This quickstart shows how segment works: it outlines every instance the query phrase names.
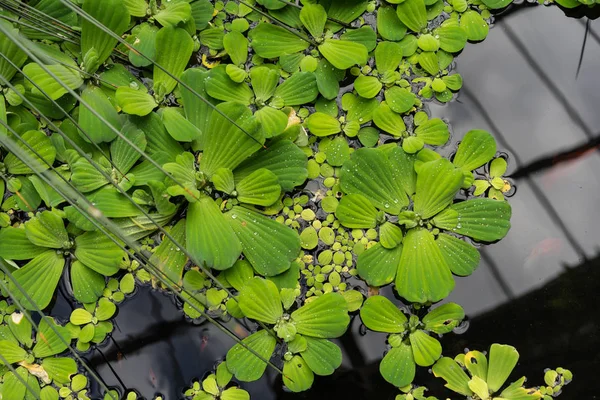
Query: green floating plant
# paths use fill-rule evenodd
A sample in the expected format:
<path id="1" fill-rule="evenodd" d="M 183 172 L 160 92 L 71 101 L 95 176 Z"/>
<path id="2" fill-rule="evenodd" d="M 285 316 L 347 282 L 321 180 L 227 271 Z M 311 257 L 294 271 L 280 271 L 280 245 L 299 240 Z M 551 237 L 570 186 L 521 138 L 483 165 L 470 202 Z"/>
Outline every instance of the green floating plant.
<path id="1" fill-rule="evenodd" d="M 509 203 L 486 199 L 471 199 L 454 203 L 455 196 L 464 185 L 465 173 L 445 158 L 424 162 L 406 153 L 398 146 L 377 149 L 358 149 L 344 166 L 340 177 L 341 187 L 346 194 L 336 209 L 336 216 L 345 227 L 352 228 L 379 228 L 379 243 L 366 251 L 359 256 L 357 266 L 360 276 L 373 286 L 381 286 L 395 281 L 396 292 L 409 301 L 422 303 L 439 301 L 448 295 L 454 286 L 452 273 L 462 276 L 469 275 L 479 264 L 479 253 L 475 247 L 454 235 L 467 236 L 478 241 L 492 242 L 500 239 L 506 235 L 510 226 L 511 209 Z"/>
<path id="2" fill-rule="evenodd" d="M 240 309 L 246 317 L 272 326 L 276 336 L 270 331 L 260 330 L 244 339 L 242 343 L 265 359 L 270 359 L 274 353 L 278 338 L 285 343 L 283 370 L 283 380 L 285 385 L 294 392 L 306 390 L 311 387 L 315 375 L 331 375 L 341 364 L 341 351 L 338 346 L 326 339 L 339 337 L 345 332 L 350 320 L 348 315 L 346 299 L 338 293 L 328 293 L 314 299 L 292 312 L 288 311 L 296 302 L 295 290 L 289 289 L 278 290 L 276 285 L 270 281 L 256 277 L 248 281 L 241 290 L 238 298 Z M 227 352 L 227 366 L 237 379 L 244 381 L 254 381 L 262 376 L 267 364 L 239 343 Z"/>
<path id="3" fill-rule="evenodd" d="M 35 391 L 31 395 L 38 398 L 58 398 L 59 394 L 57 390 L 51 383 L 58 385 L 66 385 L 71 384 L 71 376 L 77 374 L 77 363 L 70 357 L 55 357 L 65 351 L 70 340 L 69 330 L 57 324 L 52 318 L 46 317 L 40 322 L 38 331 L 34 334 L 32 325 L 27 316 L 18 312 L 5 316 L 0 327 L 0 353 L 4 359 L 0 369 L 3 382 L 0 386 L 0 392 L 4 397 L 17 400 L 24 399 L 29 390 Z M 12 366 L 18 376 L 12 371 L 8 369 L 5 363 Z"/>
<path id="4" fill-rule="evenodd" d="M 97 302 L 84 304 L 82 308 L 78 308 L 72 311 L 67 326 L 71 334 L 71 338 L 77 339 L 76 347 L 80 351 L 87 351 L 92 343 L 98 344 L 102 342 L 113 329 L 113 325 L 109 320 L 115 315 L 117 308 L 115 304 L 105 297 L 101 297 Z"/>
<path id="5" fill-rule="evenodd" d="M 546 398 L 543 393 L 550 393 L 549 399 L 553 393 L 558 394 L 560 389 L 554 392 L 554 388 L 570 382 L 572 375 L 569 371 L 561 369 L 561 375 L 556 371 L 547 371 L 545 376 L 546 384 L 550 387 L 532 388 L 523 387 L 526 377 L 520 378 L 500 391 L 517 364 L 520 355 L 515 348 L 508 345 L 492 344 L 488 356 L 478 351 L 471 351 L 457 356 L 453 359 L 444 357 L 437 361 L 432 370 L 435 376 L 444 379 L 446 383 L 446 387 L 455 392 L 474 399 L 483 400 L 532 400 Z"/>
<path id="6" fill-rule="evenodd" d="M 385 380 L 398 387 L 404 387 L 412 383 L 415 375 L 416 365 L 425 367 L 433 365 L 442 353 L 442 347 L 438 340 L 430 335 L 430 333 L 441 335 L 452 331 L 464 318 L 464 310 L 458 305 L 454 303 L 445 304 L 432 310 L 421 319 L 415 314 L 408 317 L 389 300 L 382 296 L 374 296 L 367 299 L 360 311 L 361 319 L 367 328 L 376 331 L 388 333 L 388 342 L 391 347 L 380 363 L 380 372 Z"/>
<path id="7" fill-rule="evenodd" d="M 238 387 L 233 386 L 228 387 L 233 376 L 224 362 L 218 365 L 215 372 L 206 377 L 202 382 L 194 382 L 192 388 L 188 389 L 184 392 L 185 396 L 193 400 L 250 400 L 250 396 L 248 392 Z"/>

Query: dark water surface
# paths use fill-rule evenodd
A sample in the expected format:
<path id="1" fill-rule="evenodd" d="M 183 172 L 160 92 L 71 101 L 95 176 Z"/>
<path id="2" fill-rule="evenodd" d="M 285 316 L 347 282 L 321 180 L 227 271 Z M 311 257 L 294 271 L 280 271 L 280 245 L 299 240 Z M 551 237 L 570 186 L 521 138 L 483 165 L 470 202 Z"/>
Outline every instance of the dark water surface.
<path id="1" fill-rule="evenodd" d="M 596 377 L 600 366 L 600 225 L 597 218 L 600 201 L 600 21 L 592 21 L 581 68 L 577 79 L 576 73 L 585 30 L 585 20 L 567 18 L 558 7 L 516 7 L 500 16 L 484 43 L 468 46 L 458 58 L 458 69 L 465 83 L 458 99 L 447 106 L 431 105 L 432 114 L 448 119 L 454 132 L 453 145 L 470 129 L 485 129 L 496 135 L 499 150 L 509 153 L 509 172 L 518 191 L 510 200 L 513 210 L 512 229 L 503 241 L 482 249 L 482 264 L 471 277 L 456 279 L 456 289 L 447 300 L 462 304 L 469 318 L 469 329 L 462 335 L 448 334 L 442 340 L 444 355 L 453 356 L 467 348 L 485 350 L 494 342 L 514 345 L 522 355 L 511 381 L 527 374 L 531 386 L 543 384 L 543 368 L 563 366 L 574 371 L 575 381 L 566 388 L 560 399 L 600 399 L 600 380 Z M 138 294 L 120 307 L 112 340 L 87 357 L 108 385 L 135 389 L 148 400 L 159 392 L 168 400 L 182 398 L 182 391 L 195 379 L 202 378 L 234 343 L 207 322 L 198 326 L 186 321 L 171 297 L 143 287 Z M 270 370 L 259 382 L 243 385 L 256 400 L 285 399 L 393 399 L 398 392 L 379 376 L 378 365 L 385 349 L 385 335 L 371 332 L 359 335 L 360 321 L 356 316 L 350 332 L 338 341 L 344 353 L 344 364 L 332 377 L 317 378 L 311 391 L 298 395 L 284 393 L 280 379 Z M 437 397 L 451 396 L 426 369 L 420 368 L 415 382 L 430 387 Z M 235 321 L 228 325 L 235 330 Z"/>

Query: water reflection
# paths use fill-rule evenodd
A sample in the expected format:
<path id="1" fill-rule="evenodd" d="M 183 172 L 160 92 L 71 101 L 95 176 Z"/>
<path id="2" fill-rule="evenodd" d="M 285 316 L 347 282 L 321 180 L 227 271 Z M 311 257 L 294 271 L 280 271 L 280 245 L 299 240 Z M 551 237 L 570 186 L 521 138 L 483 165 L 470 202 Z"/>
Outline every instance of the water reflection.
<path id="1" fill-rule="evenodd" d="M 600 234 L 597 209 L 600 198 L 600 159 L 597 149 L 600 139 L 600 80 L 596 78 L 600 63 L 600 22 L 590 22 L 590 33 L 578 76 L 577 71 L 586 22 L 566 17 L 557 7 L 520 7 L 500 17 L 483 45 L 468 45 L 457 61 L 465 84 L 458 101 L 445 106 L 431 105 L 433 114 L 451 121 L 456 141 L 469 129 L 479 128 L 491 131 L 510 156 L 509 175 L 513 175 L 519 193 L 510 199 L 513 209 L 512 230 L 500 243 L 484 248 L 480 268 L 470 277 L 456 280 L 456 289 L 447 300 L 462 304 L 470 317 L 470 328 L 464 335 L 447 335 L 443 340 L 445 354 L 454 355 L 467 346 L 483 350 L 496 341 L 515 345 L 523 355 L 517 373 L 530 375 L 532 384 L 541 384 L 542 368 L 564 366 L 572 369 L 576 379 L 563 398 L 596 398 L 589 390 L 599 385 L 592 374 L 600 365 L 600 316 L 597 292 L 600 287 L 600 262 L 597 257 Z M 181 398 L 182 389 L 211 369 L 233 342 L 208 323 L 198 327 L 185 321 L 168 296 L 145 289 L 128 304 L 120 308 L 114 340 L 90 359 L 107 384 L 136 389 L 148 399 L 160 392 L 169 400 Z M 256 399 L 393 399 L 397 392 L 379 377 L 378 364 L 385 349 L 384 335 L 371 332 L 360 336 L 360 319 L 354 318 L 350 333 L 340 340 L 344 355 L 344 365 L 331 377 L 317 378 L 313 390 L 298 396 L 282 392 L 280 379 L 270 372 L 258 382 L 244 385 Z M 443 390 L 426 369 L 419 369 L 416 381 L 431 386 L 441 398 Z"/>

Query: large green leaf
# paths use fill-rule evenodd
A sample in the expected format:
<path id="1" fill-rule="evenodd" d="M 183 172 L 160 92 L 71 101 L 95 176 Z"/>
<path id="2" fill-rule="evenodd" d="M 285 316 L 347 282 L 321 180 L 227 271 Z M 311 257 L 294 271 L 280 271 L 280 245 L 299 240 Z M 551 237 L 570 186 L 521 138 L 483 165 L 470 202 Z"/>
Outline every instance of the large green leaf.
<path id="1" fill-rule="evenodd" d="M 317 80 L 317 84 L 319 91 L 324 98 L 331 100 L 337 97 L 340 87 L 338 74 L 339 70 L 332 66 L 326 59 L 322 58 L 318 63 L 317 68 L 314 72 Z"/>
<path id="2" fill-rule="evenodd" d="M 276 58 L 286 54 L 290 54 L 306 50 L 309 46 L 309 43 L 283 28 L 269 23 L 261 23 L 251 31 L 250 36 L 251 40 L 251 44 L 256 54 L 264 58 Z"/>
<path id="3" fill-rule="evenodd" d="M 109 29 L 119 37 L 126 31 L 129 26 L 130 20 L 130 14 L 123 1 L 124 0 L 86 0 L 83 5 L 83 10 L 97 21 L 92 22 L 85 18 L 82 18 L 81 25 L 81 52 L 85 60 L 92 60 L 84 63 L 87 72 L 95 72 L 102 63 L 109 57 L 118 40 L 98 26 L 98 23 Z"/>
<path id="4" fill-rule="evenodd" d="M 271 68 L 264 66 L 259 66 L 251 68 L 250 75 L 252 87 L 257 102 L 267 102 L 273 95 L 278 85 L 280 76 L 276 69 Z"/>
<path id="5" fill-rule="evenodd" d="M 226 216 L 242 245 L 242 251 L 245 256 L 259 274 L 266 276 L 273 276 L 288 270 L 291 262 L 298 257 L 300 249 L 300 239 L 297 233 L 288 227 L 264 216 L 257 212 L 236 205 Z"/>
<path id="6" fill-rule="evenodd" d="M 382 296 L 377 295 L 368 298 L 363 305 L 360 311 L 361 319 L 367 328 L 375 331 L 389 333 L 400 333 L 405 331 L 405 325 L 408 320 L 405 315 L 401 312 L 399 308 L 386 298 Z"/>
<path id="7" fill-rule="evenodd" d="M 393 41 L 399 41 L 405 36 L 407 29 L 405 25 L 400 20 L 394 8 L 392 7 L 386 7 L 382 5 L 377 9 L 377 30 L 379 34 L 383 39 Z M 399 0 L 395 0 L 389 3 L 395 4 Z M 377 69 L 380 69 L 379 64 Z"/>
<path id="8" fill-rule="evenodd" d="M 302 8 L 300 12 L 299 17 L 303 24 L 305 28 L 309 31 L 312 36 L 316 38 L 320 37 L 323 33 L 327 19 L 327 14 L 323 6 L 319 4 L 305 4 Z"/>
<path id="9" fill-rule="evenodd" d="M 152 64 L 151 60 L 154 60 L 156 56 L 156 35 L 159 29 L 153 24 L 143 23 L 136 26 L 132 29 L 132 35 L 134 39 L 132 45 L 133 49 L 128 52 L 129 59 L 132 64 L 137 67 L 145 67 Z M 140 0 L 144 4 L 145 4 L 145 0 Z M 142 54 L 150 59 L 150 60 L 146 59 Z"/>
<path id="10" fill-rule="evenodd" d="M 448 126 L 441 119 L 437 118 L 433 118 L 428 120 L 417 127 L 414 132 L 416 136 L 424 141 L 424 143 L 434 146 L 438 146 L 443 145 L 448 141 L 449 137 L 449 133 Z"/>
<path id="11" fill-rule="evenodd" d="M 458 26 L 442 26 L 435 31 L 436 35 L 439 36 L 439 45 L 441 49 L 449 53 L 456 53 L 460 51 L 465 47 L 467 40 L 467 33 L 462 27 Z"/>
<path id="12" fill-rule="evenodd" d="M 473 41 L 481 41 L 485 39 L 489 31 L 489 27 L 488 23 L 484 20 L 478 12 L 474 10 L 467 10 L 461 15 L 460 20 L 460 25 L 465 31 L 467 35 L 468 40 Z"/>
<path id="13" fill-rule="evenodd" d="M 105 281 L 104 276 L 93 270 L 87 267 L 80 262 L 76 260 L 72 262 L 70 270 L 71 285 L 73 290 L 74 297 L 81 303 L 92 303 L 99 299 L 102 295 L 105 287 Z"/>
<path id="14" fill-rule="evenodd" d="M 394 86 L 389 89 L 385 91 L 385 96 L 386 102 L 390 109 L 395 112 L 401 114 L 408 112 L 412 108 L 416 101 L 416 97 L 410 90 L 402 88 L 397 86 Z"/>
<path id="15" fill-rule="evenodd" d="M 465 241 L 444 233 L 440 233 L 436 239 L 436 242 L 446 262 L 454 274 L 461 276 L 468 276 L 478 267 L 480 259 L 480 254 L 478 250 L 470 244 Z"/>
<path id="16" fill-rule="evenodd" d="M 68 92 L 68 89 L 75 90 L 79 88 L 83 83 L 82 77 L 71 69 L 59 64 L 41 66 L 35 63 L 29 63 L 23 68 L 23 72 L 28 78 L 32 80 L 34 84 L 41 88 L 33 87 L 32 90 L 35 93 L 46 93 L 52 100 L 56 100 Z M 57 77 L 56 80 L 51 74 Z M 49 74 L 46 70 L 50 70 Z"/>
<path id="17" fill-rule="evenodd" d="M 401 137 L 406 131 L 406 127 L 401 115 L 395 112 L 388 106 L 387 102 L 381 102 L 378 107 L 373 113 L 373 121 L 377 127 L 393 136 L 397 137 Z"/>
<path id="18" fill-rule="evenodd" d="M 430 366 L 441 356 L 442 348 L 438 340 L 430 336 L 421 330 L 417 330 L 409 334 L 409 336 L 415 362 L 418 366 Z"/>
<path id="19" fill-rule="evenodd" d="M 317 375 L 324 376 L 330 375 L 342 364 L 342 353 L 339 347 L 331 341 L 324 339 L 316 339 L 306 336 L 305 338 L 307 346 L 305 351 L 301 352 L 301 356 L 312 371 Z"/>
<path id="20" fill-rule="evenodd" d="M 378 243 L 373 246 L 358 256 L 357 263 L 357 269 L 360 276 L 363 279 L 371 286 L 383 286 L 392 282 L 396 275 L 402 252 L 403 245 L 396 246 L 394 249 L 386 249 Z"/>
<path id="21" fill-rule="evenodd" d="M 179 143 L 174 139 L 170 135 L 166 130 L 160 116 L 153 112 L 143 118 L 131 116 L 128 120 L 145 133 L 147 142 L 146 152 L 154 158 L 168 156 L 168 161 L 159 162 L 163 160 L 158 159 L 159 164 L 163 164 L 170 161 L 174 161 L 176 157 L 182 153 L 183 149 Z M 163 180 L 164 174 L 159 171 L 162 177 L 157 180 Z M 182 95 L 189 92 L 182 90 Z M 142 163 L 148 164 L 147 160 Z M 156 170 L 156 166 L 151 168 Z"/>
<path id="22" fill-rule="evenodd" d="M 398 387 L 405 387 L 413 381 L 415 374 L 415 363 L 413 359 L 413 353 L 410 345 L 402 342 L 399 347 L 394 347 L 385 355 L 380 364 L 380 372 L 383 378 L 388 382 Z"/>
<path id="23" fill-rule="evenodd" d="M 53 250 L 48 250 L 34 258 L 22 267 L 14 272 L 13 276 L 27 295 L 33 301 L 33 305 L 13 281 L 9 281 L 9 289 L 27 310 L 43 309 L 47 307 L 50 303 L 55 290 L 61 277 L 65 261 L 62 255 Z"/>
<path id="24" fill-rule="evenodd" d="M 233 170 L 243 161 L 258 150 L 261 146 L 264 140 L 260 135 L 257 122 L 248 108 L 241 103 L 222 103 L 216 107 L 226 116 L 214 112 L 211 117 L 209 126 L 205 136 L 205 148 L 200 169 L 210 177 L 217 169 L 225 167 Z M 234 121 L 245 130 L 243 131 L 231 123 L 226 117 Z"/>
<path id="25" fill-rule="evenodd" d="M 497 392 L 506 381 L 519 360 L 519 354 L 514 347 L 507 345 L 502 345 L 494 343 L 490 347 L 487 381 L 489 389 L 492 393 Z"/>
<path id="26" fill-rule="evenodd" d="M 7 363 L 11 364 L 20 362 L 24 360 L 28 357 L 28 353 L 26 350 L 19 346 L 19 344 L 15 342 L 7 340 L 0 340 L 0 352 Z"/>
<path id="27" fill-rule="evenodd" d="M 392 171 L 395 178 L 397 180 L 401 183 L 406 193 L 412 197 L 416 190 L 416 183 L 417 175 L 414 167 L 416 156 L 405 152 L 401 147 L 394 147 L 391 151 L 387 153 L 388 160 L 389 160 L 392 167 Z"/>
<path id="28" fill-rule="evenodd" d="M 381 41 L 375 50 L 375 60 L 377 69 L 379 73 L 383 73 L 387 71 L 393 71 L 397 69 L 402 59 L 402 47 L 398 44 L 393 42 Z M 384 8 L 383 7 L 377 12 L 381 13 Z"/>
<path id="29" fill-rule="evenodd" d="M 431 218 L 450 205 L 463 184 L 464 175 L 461 170 L 454 167 L 451 162 L 445 159 L 440 159 L 435 161 L 424 163 L 420 168 L 417 175 L 416 188 L 416 193 L 414 197 L 414 210 L 421 218 L 426 219 Z"/>
<path id="30" fill-rule="evenodd" d="M 33 173 L 32 167 L 37 171 L 45 171 L 54 163 L 56 156 L 56 150 L 52 143 L 51 139 L 45 133 L 35 130 L 30 130 L 21 135 L 21 139 L 16 138 L 12 139 L 23 154 L 22 161 L 19 154 L 8 153 L 4 159 L 4 163 L 8 172 L 15 175 L 29 174 Z"/>
<path id="31" fill-rule="evenodd" d="M 88 135 L 92 142 L 98 143 L 112 141 L 117 135 L 111 126 L 118 131 L 121 129 L 121 122 L 117 112 L 105 93 L 99 87 L 89 86 L 83 90 L 81 98 L 90 108 L 89 108 L 81 104 L 79 111 L 79 124 L 84 132 Z M 95 115 L 90 109 L 96 111 L 108 124 L 108 125 Z M 82 134 L 82 138 L 87 142 L 90 140 Z"/>
<path id="32" fill-rule="evenodd" d="M 171 280 L 175 284 L 180 285 L 184 267 L 187 261 L 187 257 L 183 251 L 179 248 L 166 236 L 159 246 L 155 250 L 150 260 L 155 266 L 166 274 L 167 278 Z M 173 238 L 180 244 L 186 243 L 185 228 L 186 230 L 186 220 L 181 219 L 172 227 L 168 231 Z"/>
<path id="33" fill-rule="evenodd" d="M 71 338 L 68 329 L 57 324 L 52 318 L 46 317 L 39 324 L 39 329 L 36 336 L 36 344 L 33 349 L 33 353 L 36 358 L 44 358 L 59 354 L 66 350 Z"/>
<path id="34" fill-rule="evenodd" d="M 68 246 L 68 242 L 69 238 L 62 219 L 56 212 L 48 211 L 44 211 L 37 214 L 36 216 L 25 223 L 25 231 L 28 239 L 34 244 L 38 246 L 59 249 Z"/>
<path id="35" fill-rule="evenodd" d="M 378 220 L 378 212 L 377 210 L 366 197 L 360 194 L 350 194 L 342 197 L 335 211 L 336 217 L 344 227 L 364 229 L 376 227 Z"/>
<path id="36" fill-rule="evenodd" d="M 2 391 L 8 396 L 12 399 L 19 400 L 23 400 L 25 396 L 28 391 L 27 386 L 22 382 L 28 382 L 29 375 L 27 370 L 23 367 L 18 367 L 16 370 L 18 377 L 12 372 L 6 372 L 4 376 L 4 383 L 2 386 Z"/>
<path id="37" fill-rule="evenodd" d="M 408 206 L 408 199 L 400 181 L 392 179 L 392 167 L 386 156 L 378 150 L 374 149 L 361 148 L 353 153 L 350 160 L 343 165 L 340 177 L 340 181 L 343 191 L 348 194 L 362 194 L 371 201 L 373 205 L 379 209 L 391 214 L 397 215 L 403 207 Z"/>
<path id="38" fill-rule="evenodd" d="M 447 382 L 445 386 L 449 389 L 457 393 L 467 396 L 472 396 L 473 394 L 468 384 L 469 378 L 465 372 L 456 361 L 448 357 L 443 357 L 435 363 L 432 369 L 433 372 L 436 377 L 440 377 Z"/>
<path id="39" fill-rule="evenodd" d="M 418 33 L 427 26 L 427 13 L 424 1 L 422 0 L 406 0 L 397 5 L 397 16 L 404 25 L 413 31 Z"/>
<path id="40" fill-rule="evenodd" d="M 354 81 L 354 87 L 357 92 L 361 97 L 368 98 L 373 98 L 378 95 L 382 88 L 382 84 L 376 77 L 370 76 L 361 75 Z"/>
<path id="41" fill-rule="evenodd" d="M 268 106 L 266 106 L 256 111 L 254 115 L 261 125 L 265 138 L 269 138 L 280 135 L 286 128 L 288 124 L 288 115 L 281 110 Z"/>
<path id="42" fill-rule="evenodd" d="M 98 211 L 102 213 L 104 217 L 113 218 L 118 218 L 133 217 L 141 215 L 142 211 L 136 207 L 136 204 L 130 200 L 116 188 L 111 186 L 106 186 L 88 196 L 89 201 L 93 203 Z"/>
<path id="43" fill-rule="evenodd" d="M 238 83 L 233 81 L 226 72 L 226 66 L 224 65 L 211 69 L 205 82 L 207 93 L 212 97 L 219 100 L 238 102 L 246 105 L 250 105 L 254 96 L 253 92 L 245 82 Z"/>
<path id="44" fill-rule="evenodd" d="M 266 323 L 274 325 L 283 314 L 283 310 L 277 287 L 273 282 L 257 277 L 247 281 L 242 288 L 238 297 L 238 303 L 243 312 L 246 317 Z"/>
<path id="45" fill-rule="evenodd" d="M 306 125 L 307 127 L 313 135 L 320 137 L 332 135 L 341 132 L 341 125 L 337 118 L 322 112 L 315 112 L 309 116 L 306 120 Z"/>
<path id="46" fill-rule="evenodd" d="M 449 268 L 440 250 L 435 241 L 432 233 L 422 228 L 415 228 L 408 231 L 403 242 L 404 250 L 401 255 L 398 272 L 396 279 L 396 291 L 404 298 L 412 302 L 436 302 L 446 297 L 454 287 L 454 281 Z M 412 249 L 412 251 L 405 250 Z"/>
<path id="47" fill-rule="evenodd" d="M 298 106 L 313 102 L 319 94 L 315 75 L 311 72 L 297 72 L 287 79 L 280 85 L 276 89 L 274 93 L 274 99 L 282 99 L 284 106 Z"/>
<path id="48" fill-rule="evenodd" d="M 297 355 L 292 357 L 292 359 L 288 361 L 284 361 L 283 374 L 283 381 L 285 386 L 292 392 L 301 392 L 307 390 L 311 387 L 314 380 L 314 374 L 302 357 Z"/>
<path id="49" fill-rule="evenodd" d="M 306 304 L 291 314 L 292 321 L 294 322 L 298 333 L 304 335 L 319 338 L 333 338 L 341 336 L 346 330 L 350 320 L 348 313 L 346 300 L 340 293 L 327 293 Z"/>
<path id="50" fill-rule="evenodd" d="M 213 199 L 207 196 L 203 196 L 196 202 L 189 204 L 186 225 L 186 242 L 188 251 L 202 264 L 214 269 L 223 270 L 231 267 L 241 254 L 242 247 L 232 228 L 228 225 L 226 219 Z"/>
<path id="51" fill-rule="evenodd" d="M 167 26 L 160 29 L 156 35 L 156 62 L 172 75 L 179 78 L 183 72 L 191 56 L 194 46 L 194 42 L 188 33 L 184 29 Z M 155 66 L 153 70 L 153 79 L 155 94 L 156 98 L 161 99 L 175 88 L 178 82 L 163 70 Z"/>
<path id="52" fill-rule="evenodd" d="M 180 22 L 185 22 L 191 18 L 191 9 L 190 5 L 186 2 L 167 2 L 163 4 L 164 8 L 160 9 L 159 12 L 154 15 L 154 17 L 160 24 L 164 26 L 170 25 L 177 26 Z"/>
<path id="53" fill-rule="evenodd" d="M 262 206 L 269 206 L 279 199 L 281 192 L 281 186 L 279 185 L 277 176 L 272 172 L 265 168 L 261 168 L 250 174 L 236 184 L 237 197 L 240 202 L 245 203 Z"/>
<path id="54" fill-rule="evenodd" d="M 446 211 L 440 214 L 440 218 L 450 213 L 456 217 L 445 219 L 443 223 L 439 222 L 437 216 L 435 224 L 440 228 L 450 230 L 456 233 L 467 236 L 479 241 L 489 242 L 493 242 L 502 238 L 507 234 L 510 228 L 510 220 L 512 212 L 510 204 L 507 202 L 484 198 L 476 198 L 454 204 Z"/>
<path id="55" fill-rule="evenodd" d="M 166 107 L 160 110 L 161 118 L 166 129 L 173 138 L 180 142 L 191 142 L 195 140 L 201 140 L 202 133 L 198 128 L 187 119 L 184 116 L 179 107 Z"/>
<path id="56" fill-rule="evenodd" d="M 486 131 L 482 130 L 472 130 L 467 132 L 458 147 L 458 149 L 454 157 L 453 162 L 457 167 L 470 171 L 478 168 L 490 161 L 496 155 L 496 143 L 492 135 Z"/>
<path id="57" fill-rule="evenodd" d="M 368 52 L 366 47 L 362 44 L 345 40 L 327 39 L 318 47 L 321 54 L 336 68 L 344 70 L 356 65 L 365 65 L 368 59 Z"/>
<path id="58" fill-rule="evenodd" d="M 248 48 L 249 44 L 248 39 L 241 33 L 236 31 L 232 31 L 225 34 L 223 38 L 223 45 L 233 64 L 237 65 L 241 65 L 245 63 L 248 57 Z"/>
<path id="59" fill-rule="evenodd" d="M 102 157 L 96 162 L 96 165 L 92 165 L 88 160 L 82 157 L 75 161 L 71 166 L 72 170 L 71 181 L 81 192 L 85 193 L 93 191 L 102 187 L 108 184 L 107 178 L 100 172 L 102 171 L 110 176 L 112 169 L 109 162 L 106 158 Z"/>
<path id="60" fill-rule="evenodd" d="M 260 330 L 241 341 L 262 358 L 260 358 L 240 344 L 237 344 L 228 351 L 226 357 L 227 367 L 231 373 L 235 375 L 236 379 L 246 382 L 258 380 L 263 374 L 267 365 L 263 360 L 269 360 L 274 352 L 277 341 L 267 330 Z"/>
<path id="61" fill-rule="evenodd" d="M 75 257 L 86 266 L 105 276 L 110 276 L 114 274 L 118 271 L 125 252 L 107 236 L 100 232 L 86 232 L 81 235 L 77 236 L 75 240 Z"/>
<path id="62" fill-rule="evenodd" d="M 33 258 L 45 252 L 47 249 L 43 247 L 39 247 L 30 242 L 24 229 L 20 228 L 7 227 L 0 230 L 0 257 L 10 260 L 25 260 Z"/>

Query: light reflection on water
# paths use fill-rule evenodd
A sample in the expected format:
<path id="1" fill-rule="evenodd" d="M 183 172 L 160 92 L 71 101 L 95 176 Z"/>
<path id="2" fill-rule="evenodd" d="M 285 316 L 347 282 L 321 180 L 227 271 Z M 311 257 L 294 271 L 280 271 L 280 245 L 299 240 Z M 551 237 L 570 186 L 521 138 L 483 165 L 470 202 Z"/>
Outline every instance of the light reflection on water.
<path id="1" fill-rule="evenodd" d="M 596 398 L 588 389 L 599 386 L 586 369 L 599 367 L 600 340 L 597 333 L 600 326 L 597 297 L 582 298 L 600 288 L 598 260 L 578 269 L 586 274 L 576 275 L 575 283 L 562 278 L 548 287 L 543 286 L 565 272 L 565 266 L 574 266 L 597 256 L 600 238 L 597 208 L 600 198 L 600 156 L 595 149 L 576 152 L 566 162 L 558 155 L 600 137 L 600 64 L 600 40 L 588 39 L 579 77 L 575 77 L 585 25 L 582 21 L 565 17 L 557 7 L 526 7 L 511 12 L 499 19 L 484 44 L 468 45 L 458 59 L 458 69 L 465 83 L 458 100 L 446 106 L 431 105 L 432 114 L 450 121 L 456 142 L 470 129 L 486 129 L 496 136 L 500 150 L 510 153 L 509 174 L 517 174 L 517 194 L 510 199 L 513 210 L 512 228 L 505 240 L 484 249 L 481 266 L 468 278 L 456 278 L 456 289 L 447 300 L 462 304 L 470 318 L 470 330 L 462 336 L 448 335 L 442 341 L 448 356 L 467 347 L 485 350 L 494 341 L 516 345 L 522 354 L 520 374 L 529 374 L 531 385 L 540 384 L 543 367 L 571 366 L 576 378 L 562 398 Z M 114 370 L 114 375 L 99 353 L 93 353 L 93 363 L 109 385 L 120 386 L 115 373 L 126 387 L 136 389 L 149 400 L 156 392 L 165 395 L 168 400 L 180 398 L 183 388 L 212 368 L 216 360 L 222 359 L 233 342 L 208 323 L 199 328 L 185 321 L 168 296 L 145 289 L 120 309 L 114 340 L 101 350 Z M 384 335 L 372 332 L 360 336 L 360 320 L 356 317 L 351 326 L 352 334 L 343 338 L 344 364 L 334 376 L 317 380 L 314 390 L 299 396 L 285 394 L 271 371 L 258 382 L 244 385 L 256 400 L 299 398 L 393 399 L 396 392 L 378 376 L 378 363 L 385 348 Z M 423 368 L 415 381 L 429 384 L 433 380 Z M 544 287 L 520 302 L 509 301 Z M 591 22 L 591 29 L 600 31 L 600 22 Z M 541 169 L 531 168 L 536 165 L 549 166 Z M 545 158 L 547 163 L 534 163 Z"/>

